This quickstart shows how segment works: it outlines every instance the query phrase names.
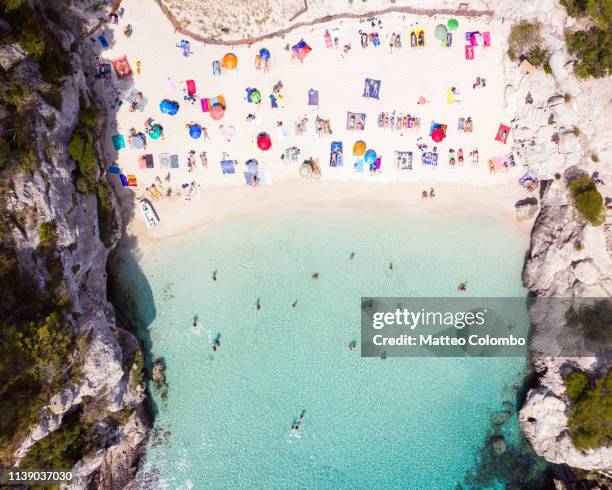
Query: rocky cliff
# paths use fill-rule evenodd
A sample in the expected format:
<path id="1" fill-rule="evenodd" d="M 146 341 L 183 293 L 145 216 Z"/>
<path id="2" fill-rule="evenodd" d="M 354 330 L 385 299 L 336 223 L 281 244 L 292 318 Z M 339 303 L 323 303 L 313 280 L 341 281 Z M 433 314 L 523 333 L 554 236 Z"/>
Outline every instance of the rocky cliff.
<path id="1" fill-rule="evenodd" d="M 60 312 L 60 324 L 68 329 L 67 353 L 55 353 L 62 361 L 54 374 L 39 377 L 46 388 L 36 391 L 42 407 L 27 430 L 16 433 L 9 443 L 13 455 L 3 454 L 4 462 L 31 466 L 39 461 L 30 459 L 32 454 L 45 452 L 38 449 L 51 434 L 59 434 L 67 416 L 75 414 L 78 452 L 69 440 L 73 459 L 79 460 L 74 468 L 73 488 L 86 488 L 93 482 L 97 488 L 126 488 L 134 478 L 149 426 L 145 402 L 140 346 L 128 326 L 118 322 L 113 306 L 107 300 L 107 260 L 110 250 L 120 238 L 122 225 L 113 194 L 107 185 L 102 167 L 96 164 L 87 170 L 70 157 L 69 149 L 86 110 L 97 106 L 96 94 L 90 90 L 86 74 L 97 70 L 94 57 L 80 46 L 81 38 L 107 14 L 96 11 L 101 3 L 89 5 L 84 1 L 76 11 L 63 2 L 33 2 L 33 10 L 11 11 L 1 25 L 5 34 L 31 47 L 32 38 L 43 45 L 43 54 L 34 53 L 3 74 L 4 101 L 9 101 L 17 121 L 28 117 L 28 127 L 21 128 L 27 141 L 17 149 L 32 156 L 30 164 L 26 169 L 21 158 L 3 160 L 3 190 L 2 213 L 6 216 L 3 243 L 16 275 L 33 281 L 30 301 L 45 298 L 44 314 Z M 71 63 L 64 73 L 51 77 L 45 59 L 52 51 Z M 91 122 L 92 155 L 100 156 L 98 140 L 100 117 Z M 11 319 L 26 330 L 39 320 L 33 305 L 28 316 Z M 10 110 L 2 114 L 3 135 L 12 121 Z M 31 16 L 31 26 L 23 24 L 26 15 Z M 50 297 L 55 298 L 61 289 L 61 300 L 46 301 Z M 78 178 L 88 185 L 78 190 Z M 66 461 L 65 454 L 58 454 L 58 461 Z M 11 277 L 2 277 L 4 286 Z M 48 452 L 59 451 L 56 444 Z"/>

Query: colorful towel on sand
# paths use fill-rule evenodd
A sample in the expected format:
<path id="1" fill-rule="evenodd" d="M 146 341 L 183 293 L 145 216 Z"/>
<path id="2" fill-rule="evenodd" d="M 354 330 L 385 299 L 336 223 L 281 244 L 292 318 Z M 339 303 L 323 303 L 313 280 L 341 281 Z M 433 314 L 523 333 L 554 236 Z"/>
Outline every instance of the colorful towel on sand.
<path id="1" fill-rule="evenodd" d="M 372 98 L 379 99 L 381 81 L 368 78 L 366 78 L 364 85 L 363 97 L 368 98 Z"/>
<path id="2" fill-rule="evenodd" d="M 234 160 L 221 160 L 220 163 L 222 169 L 222 173 L 225 174 L 234 174 L 235 172 L 235 167 L 236 161 Z"/>
<path id="3" fill-rule="evenodd" d="M 119 150 L 125 148 L 125 141 L 124 136 L 120 134 L 117 134 L 112 136 L 112 140 L 113 144 L 115 150 Z"/>

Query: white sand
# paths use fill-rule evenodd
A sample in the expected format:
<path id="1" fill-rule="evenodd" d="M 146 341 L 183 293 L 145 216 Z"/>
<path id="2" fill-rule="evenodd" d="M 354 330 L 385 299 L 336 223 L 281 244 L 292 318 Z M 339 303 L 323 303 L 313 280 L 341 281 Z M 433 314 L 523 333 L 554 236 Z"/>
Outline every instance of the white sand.
<path id="1" fill-rule="evenodd" d="M 146 118 L 152 117 L 164 127 L 165 140 L 149 140 L 146 152 L 154 154 L 155 169 L 139 170 L 137 160 L 145 151 L 127 148 L 120 151 L 117 163 L 125 174 L 136 174 L 140 185 L 135 197 L 149 197 L 144 189 L 169 172 L 159 168 L 159 153 L 177 153 L 181 168 L 170 170 L 174 197 L 153 202 L 161 219 L 159 227 L 148 232 L 155 239 L 179 233 L 238 212 L 274 206 L 324 205 L 330 202 L 363 205 L 365 196 L 390 206 L 414 206 L 418 209 L 451 210 L 461 208 L 512 215 L 514 202 L 525 194 L 515 182 L 525 169 L 515 168 L 490 175 L 486 160 L 510 152 L 511 135 L 506 146 L 493 140 L 500 122 L 511 122 L 503 108 L 504 80 L 501 66 L 503 54 L 493 26 L 483 20 L 460 19 L 452 48 L 442 48 L 433 35 L 435 25 L 447 19 L 418 18 L 391 13 L 383 17 L 384 29 L 378 29 L 382 45 L 361 49 L 358 30 L 374 31 L 367 22 L 347 21 L 310 28 L 248 47 L 238 47 L 232 50 L 239 58 L 238 70 L 213 77 L 211 62 L 222 58 L 229 48 L 191 42 L 192 56 L 185 58 L 176 46 L 182 36 L 178 35 L 157 6 L 135 0 L 122 1 L 126 13 L 119 27 L 113 25 L 115 44 L 101 54 L 110 59 L 126 54 L 135 70 L 136 60 L 142 60 L 142 74 L 134 76 L 134 84 L 149 100 L 145 113 L 129 111 L 125 103 L 118 113 L 118 131 L 127 138 L 131 126 L 143 131 Z M 193 105 L 182 100 L 186 79 L 195 79 L 199 98 L 224 95 L 228 106 L 224 119 L 218 123 L 201 111 L 199 100 Z M 448 125 L 447 138 L 438 146 L 439 160 L 437 168 L 423 166 L 416 144 L 417 136 L 422 136 L 430 149 L 434 144 L 427 134 L 432 120 Z M 355 141 L 362 139 L 382 157 L 382 173 L 375 175 L 354 172 L 352 150 Z M 378 113 L 395 111 L 421 117 L 420 134 L 411 129 L 398 133 L 377 127 Z M 464 60 L 464 32 L 468 30 L 491 31 L 492 48 L 475 47 L 475 61 Z M 254 189 L 244 185 L 244 161 L 256 157 L 260 169 L 271 175 L 273 184 Z M 298 177 L 299 162 L 308 157 L 320 158 L 322 177 L 317 182 Z M 298 42 L 302 37 L 314 48 L 303 63 L 292 61 L 283 46 Z M 367 113 L 366 131 L 346 132 L 346 110 Z M 408 32 L 416 24 L 425 28 L 428 43 L 425 49 L 409 48 Z M 344 167 L 334 168 L 328 166 L 331 141 L 344 142 Z M 269 73 L 255 71 L 254 58 L 262 46 L 270 49 L 272 68 Z M 190 202 L 176 196 L 182 184 L 196 180 L 201 186 L 201 195 Z M 362 98 L 365 77 L 382 80 L 380 100 Z M 395 169 L 394 150 L 413 151 L 413 171 Z M 344 59 L 341 50 L 326 49 L 323 34 L 327 27 L 342 46 L 350 41 L 352 49 Z M 268 97 L 277 81 L 282 80 L 285 108 L 271 109 Z M 212 140 L 190 139 L 185 125 L 195 121 L 207 128 Z M 331 121 L 333 136 L 317 137 L 313 123 L 317 114 Z M 158 103 L 166 97 L 180 102 L 180 112 L 174 117 L 161 114 Z M 239 162 L 235 175 L 222 175 L 219 163 L 224 153 Z M 267 131 L 272 139 L 272 150 L 262 153 L 254 142 L 259 131 Z M 448 148 L 464 149 L 465 165 L 451 167 L 448 163 Z M 280 158 L 286 147 L 295 146 L 302 150 L 298 163 L 286 164 Z M 456 119 L 469 116 L 475 121 L 473 134 L 458 133 Z M 261 105 L 247 104 L 245 87 L 258 87 L 263 99 Z M 310 118 L 306 135 L 295 137 L 294 122 L 305 114 Z M 307 92 L 311 87 L 320 91 L 320 110 L 307 107 Z M 446 92 L 452 85 L 462 93 L 461 104 L 448 105 Z M 390 52 L 388 44 L 391 32 L 401 32 L 403 48 Z M 435 186 L 438 199 L 421 203 L 420 191 Z M 193 149 L 196 153 L 197 168 L 191 173 L 186 170 L 187 153 Z M 236 128 L 231 142 L 224 140 L 218 125 Z M 280 140 L 275 122 L 282 121 L 291 134 Z M 133 229 L 141 238 L 147 231 L 138 215 Z M 473 90 L 472 85 L 477 75 L 486 78 L 486 88 Z M 477 146 L 481 163 L 473 166 L 468 153 Z M 261 126 L 244 121 L 247 113 L 254 113 L 262 120 Z M 135 28 L 130 39 L 125 38 L 122 31 L 128 22 Z M 198 154 L 207 151 L 208 169 L 202 169 Z M 416 105 L 421 94 L 429 101 L 426 105 Z"/>

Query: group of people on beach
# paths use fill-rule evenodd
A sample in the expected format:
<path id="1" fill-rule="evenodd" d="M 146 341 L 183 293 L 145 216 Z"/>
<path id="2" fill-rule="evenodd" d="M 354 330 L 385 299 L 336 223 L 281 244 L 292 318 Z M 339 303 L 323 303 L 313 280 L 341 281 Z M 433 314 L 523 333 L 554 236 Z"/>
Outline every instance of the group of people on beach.
<path id="1" fill-rule="evenodd" d="M 407 129 L 412 129 L 418 132 L 420 129 L 421 119 L 408 113 L 404 114 L 400 113 L 396 115 L 396 111 L 394 109 L 391 113 L 387 112 L 381 112 L 377 118 L 378 127 L 382 129 L 394 131 L 401 131 Z"/>

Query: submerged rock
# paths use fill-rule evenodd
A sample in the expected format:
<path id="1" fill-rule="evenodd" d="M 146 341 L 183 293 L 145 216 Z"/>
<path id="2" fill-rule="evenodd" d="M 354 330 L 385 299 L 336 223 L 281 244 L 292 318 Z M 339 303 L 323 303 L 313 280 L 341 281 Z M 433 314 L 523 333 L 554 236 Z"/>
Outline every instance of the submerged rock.
<path id="1" fill-rule="evenodd" d="M 504 437 L 500 435 L 494 436 L 489 440 L 489 447 L 493 454 L 499 456 L 505 453 L 508 447 Z"/>

